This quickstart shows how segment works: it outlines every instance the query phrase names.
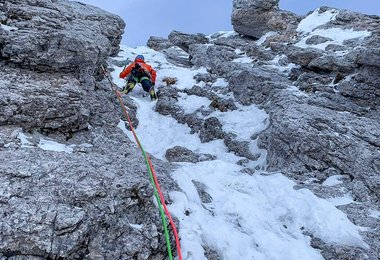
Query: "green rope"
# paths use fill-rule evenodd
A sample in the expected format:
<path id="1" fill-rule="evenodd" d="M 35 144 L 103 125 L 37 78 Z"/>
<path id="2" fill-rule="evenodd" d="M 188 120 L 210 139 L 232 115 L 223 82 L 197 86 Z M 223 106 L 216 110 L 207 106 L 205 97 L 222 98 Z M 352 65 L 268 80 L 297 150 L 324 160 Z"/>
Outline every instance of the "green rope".
<path id="1" fill-rule="evenodd" d="M 160 201 L 156 185 L 155 184 L 153 175 L 152 171 L 150 167 L 149 161 L 145 151 L 138 138 L 137 135 L 134 130 L 133 126 L 128 114 L 122 101 L 120 95 L 118 95 L 116 90 L 114 87 L 112 82 L 106 73 L 106 69 L 102 66 L 102 68 L 108 80 L 111 84 L 111 88 L 116 94 L 119 100 L 121 108 L 125 113 L 127 117 L 129 124 L 137 143 L 141 150 L 146 163 L 147 167 L 150 177 L 151 183 L 153 187 L 154 191 L 154 195 L 156 199 L 159 209 L 163 225 L 168 253 L 169 259 L 173 260 L 171 249 L 169 234 L 167 227 L 167 224 L 165 216 L 163 209 L 163 207 Z"/>
<path id="2" fill-rule="evenodd" d="M 165 216 L 163 209 L 163 207 L 160 201 L 156 185 L 155 184 L 153 174 L 151 169 L 149 165 L 149 162 L 145 151 L 136 134 L 134 132 L 134 136 L 137 142 L 137 143 L 141 150 L 145 161 L 147 166 L 148 171 L 150 176 L 151 183 L 153 187 L 154 191 L 154 195 L 158 204 L 159 209 L 163 225 L 166 243 L 167 247 L 168 255 L 170 260 L 173 260 L 171 249 L 169 234 L 167 227 L 167 224 Z M 134 126 L 130 126 L 132 130 L 132 128 Z"/>
<path id="3" fill-rule="evenodd" d="M 151 182 L 154 188 L 154 195 L 158 204 L 160 213 L 162 220 L 164 228 L 165 237 L 168 253 L 169 259 L 171 260 L 173 259 L 171 249 L 169 234 L 167 227 L 167 224 L 162 204 L 161 204 L 156 186 L 154 182 L 153 174 L 150 168 L 146 153 L 145 152 L 141 145 L 141 149 L 143 153 L 144 158 L 146 162 L 148 171 L 150 175 Z"/>

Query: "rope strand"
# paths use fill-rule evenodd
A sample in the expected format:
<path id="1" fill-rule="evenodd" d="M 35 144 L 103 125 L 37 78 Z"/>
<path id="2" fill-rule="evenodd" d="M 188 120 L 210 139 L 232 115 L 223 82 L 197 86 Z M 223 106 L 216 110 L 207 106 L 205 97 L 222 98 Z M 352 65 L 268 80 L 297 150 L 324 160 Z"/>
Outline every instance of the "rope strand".
<path id="1" fill-rule="evenodd" d="M 167 229 L 167 225 L 164 213 L 162 212 L 164 211 L 169 220 L 173 233 L 175 237 L 175 241 L 179 260 L 182 260 L 182 256 L 181 252 L 179 239 L 176 226 L 168 210 L 162 193 L 160 187 L 153 165 L 149 157 L 144 150 L 140 141 L 137 136 L 128 112 L 122 100 L 120 93 L 115 89 L 114 84 L 109 77 L 105 68 L 101 66 L 104 73 L 111 85 L 112 90 L 114 91 L 119 101 L 121 107 L 128 121 L 131 130 L 135 140 L 141 150 L 146 163 L 152 185 L 154 189 L 154 195 L 158 204 L 159 209 L 164 228 L 165 238 L 167 246 L 169 259 L 172 260 L 172 255 L 170 242 L 169 237 L 169 233 Z"/>

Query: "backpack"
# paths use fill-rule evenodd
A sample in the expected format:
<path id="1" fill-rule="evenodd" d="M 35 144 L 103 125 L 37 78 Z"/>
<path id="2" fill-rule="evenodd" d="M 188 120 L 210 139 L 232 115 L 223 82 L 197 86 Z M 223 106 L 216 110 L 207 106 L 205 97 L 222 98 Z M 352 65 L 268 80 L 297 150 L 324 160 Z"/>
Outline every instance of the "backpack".
<path id="1" fill-rule="evenodd" d="M 141 78 L 145 76 L 149 76 L 148 75 L 145 69 L 138 63 L 136 63 L 134 67 L 133 67 L 131 72 L 132 76 L 133 76 L 137 78 Z"/>

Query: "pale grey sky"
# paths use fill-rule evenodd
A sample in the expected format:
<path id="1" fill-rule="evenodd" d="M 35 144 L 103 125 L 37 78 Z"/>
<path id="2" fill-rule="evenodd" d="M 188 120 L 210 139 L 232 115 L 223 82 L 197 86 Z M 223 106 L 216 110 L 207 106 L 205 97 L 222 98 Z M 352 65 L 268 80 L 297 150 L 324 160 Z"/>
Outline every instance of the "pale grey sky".
<path id="1" fill-rule="evenodd" d="M 230 19 L 232 10 L 232 0 L 78 0 L 81 2 L 97 6 L 103 9 L 119 15 L 123 18 L 127 25 L 123 38 L 123 44 L 133 47 L 140 45 L 145 45 L 150 36 L 159 36 L 166 37 L 173 30 L 177 30 L 189 33 L 195 33 L 199 32 L 209 34 L 219 31 L 230 31 L 232 28 Z M 380 15 L 380 0 L 281 0 L 280 5 L 281 9 L 288 10 L 300 14 L 304 14 L 321 6 L 329 6 L 339 8 L 352 10 L 369 14 L 373 14 Z"/>

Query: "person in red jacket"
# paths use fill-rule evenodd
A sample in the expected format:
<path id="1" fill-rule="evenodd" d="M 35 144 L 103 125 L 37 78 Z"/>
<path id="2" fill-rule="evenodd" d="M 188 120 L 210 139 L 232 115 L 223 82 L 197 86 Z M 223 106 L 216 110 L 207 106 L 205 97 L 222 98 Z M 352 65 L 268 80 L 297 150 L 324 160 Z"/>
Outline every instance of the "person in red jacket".
<path id="1" fill-rule="evenodd" d="M 150 65 L 146 63 L 143 55 L 137 55 L 134 62 L 128 66 L 120 73 L 119 77 L 124 79 L 126 78 L 127 83 L 121 92 L 127 94 L 132 91 L 136 84 L 139 83 L 141 84 L 144 90 L 150 94 L 151 100 L 156 100 L 157 98 L 156 93 L 154 89 L 156 78 L 156 72 Z"/>

